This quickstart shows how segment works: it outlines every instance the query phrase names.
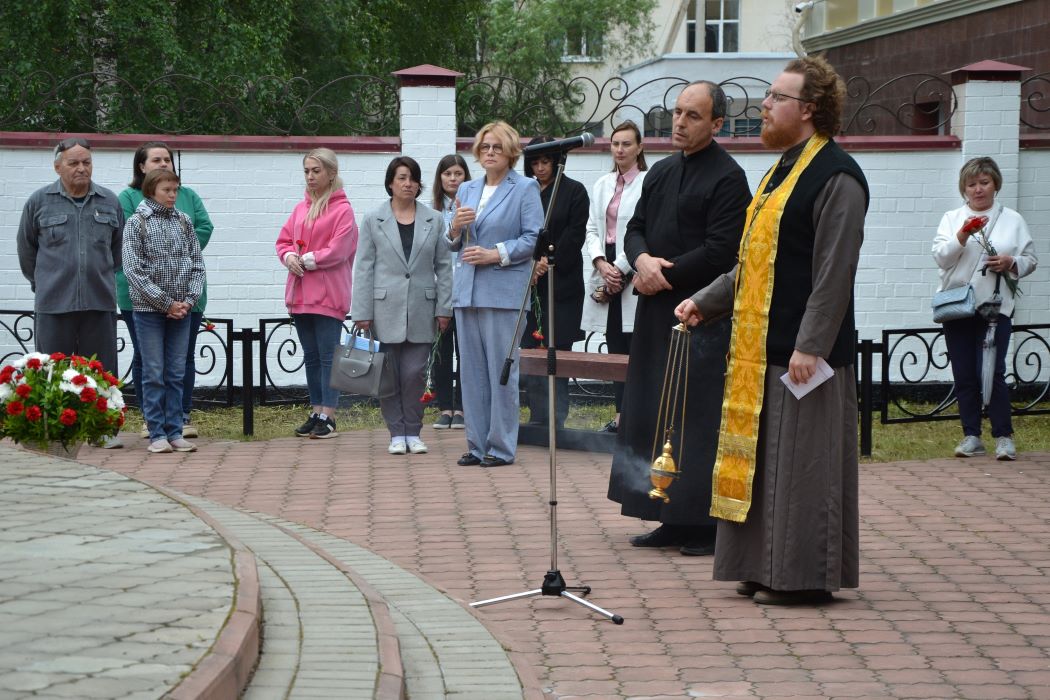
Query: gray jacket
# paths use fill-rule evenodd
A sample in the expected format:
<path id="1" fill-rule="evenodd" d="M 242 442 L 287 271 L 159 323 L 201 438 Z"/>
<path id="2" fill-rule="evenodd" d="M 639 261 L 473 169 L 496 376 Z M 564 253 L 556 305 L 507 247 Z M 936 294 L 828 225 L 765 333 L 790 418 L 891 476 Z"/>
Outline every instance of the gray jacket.
<path id="1" fill-rule="evenodd" d="M 115 271 L 121 266 L 121 246 L 124 216 L 116 194 L 92 182 L 83 204 L 79 206 L 65 191 L 59 179 L 51 184 L 34 192 L 25 203 L 17 234 L 17 250 L 21 269 L 35 294 L 35 311 L 41 313 L 63 313 L 88 310 L 113 312 L 116 308 Z"/>

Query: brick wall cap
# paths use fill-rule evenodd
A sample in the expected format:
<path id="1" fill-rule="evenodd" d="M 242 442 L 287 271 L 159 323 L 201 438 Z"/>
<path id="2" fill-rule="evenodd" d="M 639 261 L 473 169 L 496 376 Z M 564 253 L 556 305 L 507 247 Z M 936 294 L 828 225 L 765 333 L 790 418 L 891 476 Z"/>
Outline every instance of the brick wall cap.
<path id="1" fill-rule="evenodd" d="M 430 64 L 423 64 L 416 66 L 392 72 L 391 74 L 397 78 L 401 87 L 420 87 L 425 86 L 448 87 L 454 87 L 456 79 L 464 75 L 463 73 Z"/>
<path id="2" fill-rule="evenodd" d="M 964 83 L 972 79 L 1001 82 L 1018 81 L 1021 73 L 1032 70 L 1028 67 L 991 60 L 984 60 L 944 73 L 951 76 L 953 86 Z"/>

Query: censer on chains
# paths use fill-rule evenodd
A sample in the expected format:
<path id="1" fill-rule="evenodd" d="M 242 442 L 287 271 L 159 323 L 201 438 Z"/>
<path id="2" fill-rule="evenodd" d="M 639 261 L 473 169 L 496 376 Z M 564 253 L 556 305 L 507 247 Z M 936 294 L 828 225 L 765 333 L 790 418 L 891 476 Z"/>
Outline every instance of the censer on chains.
<path id="1" fill-rule="evenodd" d="M 673 441 L 676 431 L 678 436 L 677 458 L 680 463 L 683 457 L 684 429 L 683 425 L 687 395 L 689 360 L 690 332 L 685 323 L 672 327 L 653 443 L 650 480 L 654 488 L 648 492 L 649 498 L 669 503 L 670 499 L 667 490 L 680 473 L 675 460 Z"/>

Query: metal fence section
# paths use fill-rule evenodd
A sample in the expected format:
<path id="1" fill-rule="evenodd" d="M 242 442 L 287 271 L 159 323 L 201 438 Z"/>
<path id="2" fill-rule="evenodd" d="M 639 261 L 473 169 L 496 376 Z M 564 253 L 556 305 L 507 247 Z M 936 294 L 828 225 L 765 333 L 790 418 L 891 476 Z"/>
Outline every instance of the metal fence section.
<path id="1" fill-rule="evenodd" d="M 197 377 L 220 377 L 215 383 L 197 387 L 193 401 L 204 406 L 241 406 L 244 413 L 244 435 L 252 435 L 254 405 L 270 406 L 307 403 L 308 395 L 299 376 L 304 364 L 301 348 L 290 317 L 259 319 L 258 326 L 235 329 L 231 319 L 209 319 L 210 328 L 201 328 L 195 352 Z M 941 327 L 883 330 L 881 342 L 859 340 L 856 368 L 861 455 L 870 456 L 872 449 L 872 428 L 876 413 L 883 425 L 959 419 Z M 1015 416 L 1050 414 L 1050 323 L 1013 326 L 1006 375 Z M 34 349 L 33 311 L 0 309 L 0 365 L 8 364 L 19 356 Z M 572 396 L 583 402 L 612 400 L 612 384 L 575 377 L 571 380 Z M 119 330 L 122 318 L 118 316 L 118 347 L 122 381 L 130 379 L 131 347 Z M 600 333 L 589 333 L 584 342 L 584 352 L 605 352 L 605 340 Z M 233 382 L 234 358 L 239 348 L 242 381 L 238 387 Z M 133 386 L 126 387 L 131 404 L 137 403 Z M 875 367 L 879 360 L 880 376 L 876 382 Z M 344 330 L 350 331 L 350 318 L 345 319 Z"/>

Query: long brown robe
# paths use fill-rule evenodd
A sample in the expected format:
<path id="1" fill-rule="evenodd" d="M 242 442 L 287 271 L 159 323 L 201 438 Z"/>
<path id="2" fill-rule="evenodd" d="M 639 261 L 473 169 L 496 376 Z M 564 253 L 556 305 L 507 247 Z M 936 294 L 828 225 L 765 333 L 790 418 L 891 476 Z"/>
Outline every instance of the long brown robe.
<path id="1" fill-rule="evenodd" d="M 751 508 L 744 524 L 719 520 L 713 574 L 715 580 L 753 581 L 777 590 L 835 590 L 859 585 L 857 406 L 854 366 L 838 367 L 833 378 L 802 399 L 797 401 L 780 380 L 787 367 L 768 365 L 766 371 Z M 812 212 L 816 235 L 813 256 L 813 287 L 795 344 L 797 350 L 827 358 L 838 332 L 839 322 L 849 304 L 862 240 L 866 198 L 862 186 L 853 177 L 841 173 L 832 176 L 817 198 Z M 732 311 L 736 268 L 692 297 L 705 318 Z"/>

